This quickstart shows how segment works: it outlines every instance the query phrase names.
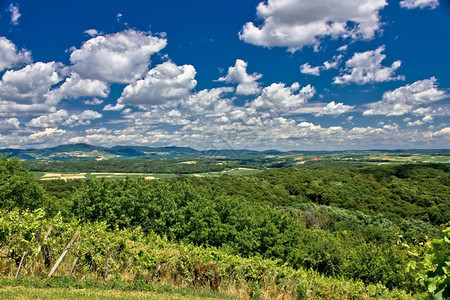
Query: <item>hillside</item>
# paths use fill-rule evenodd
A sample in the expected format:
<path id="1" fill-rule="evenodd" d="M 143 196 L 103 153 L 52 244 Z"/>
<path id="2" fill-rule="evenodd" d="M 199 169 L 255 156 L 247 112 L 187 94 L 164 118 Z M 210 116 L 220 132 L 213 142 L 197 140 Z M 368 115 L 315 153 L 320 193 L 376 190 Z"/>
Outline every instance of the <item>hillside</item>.
<path id="1" fill-rule="evenodd" d="M 80 143 L 81 144 L 70 144 L 57 146 L 52 148 L 36 149 L 0 149 L 0 153 L 7 153 L 12 156 L 25 160 L 66 161 L 85 161 L 119 159 L 174 159 L 181 158 L 238 159 L 242 160 L 253 159 L 257 159 L 261 160 L 265 159 L 281 161 L 286 160 L 294 162 L 305 161 L 316 159 L 324 159 L 338 161 L 347 161 L 376 162 L 380 163 L 385 162 L 422 162 L 450 164 L 450 150 L 446 149 L 422 150 L 399 150 L 343 151 L 300 151 L 296 150 L 290 151 L 267 150 L 261 151 L 242 149 L 220 149 L 198 150 L 187 147 L 177 147 L 173 146 L 163 147 L 131 146 L 116 146 L 109 148 Z"/>
<path id="2" fill-rule="evenodd" d="M 343 167 L 314 169 L 296 168 L 280 168 L 245 176 L 193 177 L 180 177 L 164 180 L 130 179 L 36 182 L 17 158 L 8 159 L 4 155 L 0 167 L 0 249 L 5 257 L 0 264 L 0 281 L 16 274 L 21 260 L 26 257 L 21 276 L 33 286 L 65 280 L 63 286 L 108 286 L 121 289 L 145 290 L 145 286 L 159 286 L 164 283 L 177 288 L 212 291 L 218 296 L 300 299 L 347 298 L 423 299 L 426 289 L 415 280 L 428 268 L 419 261 L 421 249 L 433 240 L 443 240 L 442 226 L 448 226 L 449 215 L 450 169 L 444 165 L 412 164 L 373 166 L 354 168 Z M 72 237 L 75 241 L 54 279 L 43 280 L 49 273 L 57 258 Z M 445 288 L 445 278 L 438 277 L 435 281 Z M 441 256 L 445 262 L 449 254 L 443 247 Z M 413 263 L 418 267 L 413 270 L 404 269 Z M 417 259 L 407 253 L 417 252 Z M 15 284 L 5 280 L 7 286 Z"/>

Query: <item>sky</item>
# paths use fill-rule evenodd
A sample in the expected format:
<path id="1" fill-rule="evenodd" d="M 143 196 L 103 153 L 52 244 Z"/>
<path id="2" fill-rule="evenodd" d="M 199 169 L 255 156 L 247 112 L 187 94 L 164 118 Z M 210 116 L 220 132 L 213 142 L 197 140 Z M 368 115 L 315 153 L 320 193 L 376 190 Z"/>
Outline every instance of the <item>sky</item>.
<path id="1" fill-rule="evenodd" d="M 450 2 L 446 0 L 294 0 L 242 1 L 228 0 L 102 1 L 0 0 L 0 148 L 41 148 L 74 143 L 84 143 L 109 147 L 117 145 L 185 146 L 197 149 L 314 150 L 422 149 L 450 149 Z"/>

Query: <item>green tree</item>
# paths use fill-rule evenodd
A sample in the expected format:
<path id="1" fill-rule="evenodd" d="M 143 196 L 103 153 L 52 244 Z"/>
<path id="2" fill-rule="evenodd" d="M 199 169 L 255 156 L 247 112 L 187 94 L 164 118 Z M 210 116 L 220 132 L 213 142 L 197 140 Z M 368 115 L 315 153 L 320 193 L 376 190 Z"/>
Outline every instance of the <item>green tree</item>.
<path id="1" fill-rule="evenodd" d="M 408 254 L 414 258 L 407 265 L 407 271 L 413 270 L 417 271 L 416 279 L 421 285 L 425 286 L 430 294 L 430 299 L 448 299 L 450 295 L 450 227 L 443 230 L 444 236 L 439 239 L 428 240 L 426 243 L 420 245 L 418 249 L 408 251 Z M 404 244 L 405 247 L 410 248 L 410 245 Z"/>
<path id="2" fill-rule="evenodd" d="M 8 158 L 8 154 L 4 153 L 0 160 L 0 209 L 11 209 L 15 207 L 22 209 L 36 209 L 42 207 L 45 202 L 45 198 L 44 191 L 40 184 L 34 179 L 33 175 L 24 169 L 24 163 L 15 157 L 11 158 Z"/>

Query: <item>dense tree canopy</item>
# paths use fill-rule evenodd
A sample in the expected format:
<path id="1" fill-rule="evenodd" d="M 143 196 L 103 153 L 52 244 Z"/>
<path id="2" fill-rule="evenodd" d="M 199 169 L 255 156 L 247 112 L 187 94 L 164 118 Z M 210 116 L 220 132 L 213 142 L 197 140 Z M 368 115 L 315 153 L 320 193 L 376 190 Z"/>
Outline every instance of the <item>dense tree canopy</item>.
<path id="1" fill-rule="evenodd" d="M 397 246 L 398 237 L 419 242 L 429 237 L 438 237 L 441 231 L 438 226 L 450 220 L 450 184 L 448 167 L 437 165 L 416 165 L 378 166 L 358 168 L 328 168 L 316 170 L 296 168 L 271 169 L 253 176 L 189 177 L 180 177 L 168 180 L 127 179 L 121 180 L 102 180 L 41 182 L 47 191 L 23 168 L 23 162 L 3 156 L 0 167 L 1 182 L 0 187 L 1 208 L 8 209 L 15 207 L 22 209 L 44 208 L 48 216 L 54 216 L 59 210 L 64 218 L 85 223 L 103 222 L 108 230 L 132 230 L 140 228 L 146 234 L 156 234 L 174 242 L 203 246 L 219 247 L 232 254 L 249 258 L 257 256 L 269 259 L 275 259 L 296 269 L 301 268 L 313 269 L 325 275 L 359 279 L 367 283 L 382 283 L 389 287 L 415 289 L 414 276 L 403 269 L 408 259 L 403 248 Z"/>
<path id="2" fill-rule="evenodd" d="M 44 194 L 44 190 L 38 182 L 34 180 L 33 174 L 28 172 L 24 169 L 24 163 L 17 158 L 8 158 L 8 154 L 3 154 L 0 160 L 0 209 L 10 209 L 14 207 L 18 207 L 22 209 L 35 209 L 43 206 L 46 198 Z"/>

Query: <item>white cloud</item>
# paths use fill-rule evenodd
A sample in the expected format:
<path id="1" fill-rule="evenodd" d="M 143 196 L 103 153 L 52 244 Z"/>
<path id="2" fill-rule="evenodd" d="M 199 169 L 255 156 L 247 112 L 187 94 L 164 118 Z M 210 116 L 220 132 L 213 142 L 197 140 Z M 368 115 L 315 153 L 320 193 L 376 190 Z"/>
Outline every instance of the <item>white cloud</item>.
<path id="1" fill-rule="evenodd" d="M 236 90 L 236 94 L 239 95 L 254 95 L 259 94 L 260 90 L 261 92 L 261 87 L 259 83 L 255 82 L 249 82 L 247 83 L 242 83 L 237 86 Z"/>
<path id="2" fill-rule="evenodd" d="M 399 129 L 399 125 L 395 123 L 391 125 L 385 125 L 384 124 L 383 129 L 391 131 L 398 131 Z"/>
<path id="3" fill-rule="evenodd" d="M 342 52 L 344 51 L 347 51 L 348 47 L 348 45 L 344 45 L 340 47 L 336 50 Z"/>
<path id="4" fill-rule="evenodd" d="M 60 73 L 62 65 L 58 63 L 52 62 L 47 63 L 37 62 L 38 63 L 28 65 L 22 69 L 16 71 L 10 70 L 5 72 L 0 83 L 0 100 L 13 103 L 24 104 L 47 104 L 51 105 L 56 104 L 52 102 L 50 88 L 62 80 Z"/>
<path id="5" fill-rule="evenodd" d="M 349 112 L 354 111 L 352 110 L 356 107 L 355 106 L 345 105 L 342 103 L 336 103 L 333 101 L 329 103 L 324 107 L 322 109 L 319 113 L 316 114 L 316 116 L 322 116 L 327 115 L 336 116 Z"/>
<path id="6" fill-rule="evenodd" d="M 39 145 L 42 147 L 46 147 L 53 146 L 61 144 L 65 142 L 68 136 L 68 132 L 66 130 L 55 128 L 46 128 L 42 131 L 35 132 L 24 138 L 21 142 L 22 145 L 32 145 L 34 146 Z"/>
<path id="7" fill-rule="evenodd" d="M 8 118 L 4 120 L 0 120 L 0 132 L 5 131 L 16 130 L 20 128 L 20 121 L 16 118 Z"/>
<path id="8" fill-rule="evenodd" d="M 68 111 L 63 109 L 55 112 L 32 119 L 27 124 L 28 127 L 37 128 L 55 128 L 61 125 L 69 126 L 72 127 L 82 125 L 89 125 L 92 120 L 102 118 L 102 115 L 96 111 L 88 110 L 83 111 L 81 114 L 74 114 L 70 115 Z"/>
<path id="9" fill-rule="evenodd" d="M 300 89 L 299 83 L 295 82 L 290 87 L 286 87 L 284 83 L 274 83 L 269 86 L 264 88 L 259 96 L 248 105 L 251 107 L 261 109 L 265 109 L 281 115 L 292 114 L 298 109 L 305 105 L 308 100 L 314 96 L 316 90 L 310 84 Z"/>
<path id="10" fill-rule="evenodd" d="M 69 115 L 69 113 L 65 110 L 57 110 L 59 111 L 45 115 L 40 116 L 29 121 L 27 124 L 28 127 L 39 128 L 46 128 L 50 127 L 54 128 L 57 127 L 62 124 L 68 119 Z"/>
<path id="11" fill-rule="evenodd" d="M 29 65 L 19 70 L 9 70 L 5 72 L 0 83 L 0 108 L 5 113 L 13 114 L 18 113 L 27 113 L 29 114 L 47 112 L 55 112 L 57 104 L 63 99 L 75 99 L 81 97 L 107 97 L 109 93 L 109 87 L 107 83 L 98 80 L 88 79 L 83 79 L 76 73 L 70 74 L 70 77 L 66 77 L 68 72 L 66 67 L 59 63 L 53 62 L 46 63 L 38 62 Z M 58 85 L 65 79 L 65 80 L 59 87 Z"/>
<path id="12" fill-rule="evenodd" d="M 222 88 L 218 88 L 207 90 L 203 90 L 196 93 L 190 96 L 183 101 L 181 105 L 181 109 L 185 112 L 187 112 L 192 116 L 199 116 L 197 115 L 209 116 L 215 114 L 224 114 L 232 109 L 231 105 L 232 105 L 231 101 L 227 99 L 222 99 L 222 96 L 226 93 L 230 93 L 234 91 L 234 88 L 228 87 L 224 87 Z"/>
<path id="13" fill-rule="evenodd" d="M 118 101 L 118 104 L 144 105 L 153 105 L 162 104 L 168 101 L 180 99 L 189 96 L 191 90 L 196 86 L 197 82 L 195 79 L 196 71 L 192 65 L 188 65 L 178 66 L 170 61 L 163 63 L 150 70 L 145 78 L 129 85 L 125 87 Z"/>
<path id="14" fill-rule="evenodd" d="M 450 105 L 442 103 L 442 104 L 426 107 L 420 107 L 415 109 L 411 112 L 413 115 L 420 116 L 430 115 L 431 116 L 450 116 Z"/>
<path id="15" fill-rule="evenodd" d="M 54 92 L 57 93 L 61 93 L 62 97 L 74 98 L 83 97 L 107 97 L 109 93 L 109 87 L 107 83 L 99 80 L 91 79 L 83 79 L 76 73 L 72 73 L 70 77 L 66 78 L 65 82 Z"/>
<path id="16" fill-rule="evenodd" d="M 229 121 L 227 116 L 234 108 L 231 100 L 222 98 L 224 94 L 233 92 L 235 88 L 229 87 L 224 87 L 207 90 L 202 90 L 177 101 L 169 102 L 165 104 L 151 107 L 147 112 L 127 112 L 123 117 L 130 122 L 132 126 L 157 126 L 166 124 L 171 125 L 179 125 L 185 126 L 195 121 L 202 122 L 210 122 L 210 126 L 212 126 L 224 118 Z"/>
<path id="17" fill-rule="evenodd" d="M 97 32 L 99 31 L 95 29 L 89 29 L 83 32 L 89 36 L 94 37 L 95 37 L 102 34 L 101 32 Z"/>
<path id="18" fill-rule="evenodd" d="M 95 79 L 108 82 L 123 83 L 131 83 L 141 78 L 147 70 L 150 63 L 150 56 L 158 52 L 166 46 L 167 40 L 153 36 L 149 33 L 129 29 L 124 31 L 112 34 L 97 36 L 85 42 L 80 49 L 74 50 L 70 56 L 70 60 L 73 65 L 73 69 L 84 78 Z"/>
<path id="19" fill-rule="evenodd" d="M 110 104 L 106 105 L 103 109 L 103 111 L 121 111 L 125 106 L 125 105 L 117 103 L 116 105 L 112 105 Z"/>
<path id="20" fill-rule="evenodd" d="M 257 26 L 252 22 L 246 23 L 239 34 L 239 38 L 250 44 L 268 47 L 287 47 L 289 51 L 294 52 L 306 46 L 319 46 L 322 38 L 329 37 L 336 39 L 340 37 L 370 40 L 380 28 L 379 11 L 387 5 L 386 0 L 323 0 L 319 1 L 297 0 L 268 0 L 267 4 L 261 1 L 257 7 L 257 16 L 263 20 L 262 26 Z"/>
<path id="21" fill-rule="evenodd" d="M 176 145 L 176 141 L 174 136 L 169 135 L 166 131 L 160 130 L 155 130 L 142 132 L 132 130 L 123 130 L 123 131 L 92 133 L 84 136 L 82 135 L 69 138 L 68 141 L 70 143 L 80 143 L 99 144 L 104 146 L 127 145 Z"/>
<path id="22" fill-rule="evenodd" d="M 336 69 L 340 63 L 343 56 L 341 55 L 335 55 L 331 60 L 327 61 L 324 62 L 323 65 L 322 69 L 327 70 L 332 69 Z"/>
<path id="23" fill-rule="evenodd" d="M 356 83 L 361 85 L 369 83 L 382 82 L 397 80 L 404 80 L 404 76 L 395 76 L 394 72 L 402 65 L 400 60 L 394 62 L 390 67 L 382 66 L 381 62 L 385 59 L 386 55 L 381 53 L 385 50 L 385 46 L 383 45 L 374 50 L 360 53 L 355 53 L 351 59 L 346 62 L 346 69 L 347 73 L 341 76 L 334 77 L 334 84 L 341 84 Z"/>
<path id="24" fill-rule="evenodd" d="M 327 61 L 326 61 L 320 66 L 313 67 L 308 63 L 306 63 L 300 66 L 300 72 L 304 74 L 314 75 L 315 76 L 319 76 L 321 71 L 323 70 L 336 69 L 340 63 L 342 58 L 342 55 L 335 55 L 331 60 Z"/>
<path id="25" fill-rule="evenodd" d="M 127 114 L 123 117 L 131 122 L 132 126 L 145 127 L 157 126 L 162 125 L 186 125 L 190 121 L 183 117 L 183 115 L 180 111 L 175 109 L 171 109 L 165 110 L 160 107 L 154 107 L 151 111 L 145 112 L 139 112 Z"/>
<path id="26" fill-rule="evenodd" d="M 431 103 L 448 97 L 444 91 L 438 89 L 436 84 L 437 80 L 434 76 L 429 79 L 421 80 L 396 89 L 393 91 L 388 91 L 383 94 L 382 100 L 368 105 L 371 108 L 363 112 L 363 115 L 384 115 L 389 116 L 402 115 L 411 112 L 416 108 L 422 105 L 426 105 Z"/>
<path id="27" fill-rule="evenodd" d="M 72 116 L 68 119 L 66 124 L 70 126 L 86 125 L 90 125 L 91 121 L 97 119 L 99 119 L 103 117 L 103 115 L 96 111 L 90 110 L 85 110 L 80 114 L 70 115 Z"/>
<path id="28" fill-rule="evenodd" d="M 99 105 L 103 103 L 103 100 L 97 98 L 93 98 L 93 99 L 83 101 L 84 104 L 89 105 Z"/>
<path id="29" fill-rule="evenodd" d="M 438 137 L 442 137 L 446 138 L 444 137 L 450 138 L 450 127 L 445 127 L 438 131 L 433 133 L 433 135 Z"/>
<path id="30" fill-rule="evenodd" d="M 19 11 L 19 7 L 17 6 L 15 6 L 11 3 L 8 8 L 8 9 L 11 14 L 11 23 L 14 25 L 19 25 L 18 20 L 21 16 L 20 12 Z"/>
<path id="31" fill-rule="evenodd" d="M 433 117 L 429 115 L 427 115 L 420 119 L 413 122 L 409 121 L 407 124 L 408 127 L 415 126 L 419 126 L 423 125 L 427 123 L 431 123 L 433 121 Z"/>
<path id="32" fill-rule="evenodd" d="M 31 53 L 28 51 L 23 49 L 19 51 L 15 45 L 10 41 L 4 37 L 0 37 L 0 72 L 6 69 L 9 69 L 16 66 L 31 63 L 32 59 L 31 58 Z"/>
<path id="33" fill-rule="evenodd" d="M 234 67 L 229 67 L 227 75 L 223 77 L 221 77 L 216 81 L 223 81 L 229 83 L 237 83 L 238 85 L 236 89 L 236 94 L 241 95 L 251 95 L 258 94 L 261 90 L 260 85 L 256 81 L 262 77 L 262 74 L 255 73 L 251 74 L 247 74 L 247 62 L 240 59 L 237 59 Z"/>
<path id="34" fill-rule="evenodd" d="M 306 63 L 300 66 L 300 71 L 301 73 L 310 75 L 319 76 L 320 74 L 320 70 L 319 66 L 313 67 L 308 63 Z"/>
<path id="35" fill-rule="evenodd" d="M 439 5 L 439 1 L 437 0 L 403 0 L 399 3 L 402 8 L 413 9 L 417 8 L 424 9 L 426 8 L 433 9 L 437 8 Z"/>

